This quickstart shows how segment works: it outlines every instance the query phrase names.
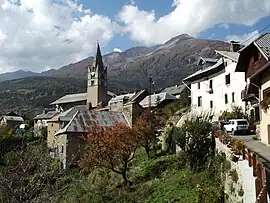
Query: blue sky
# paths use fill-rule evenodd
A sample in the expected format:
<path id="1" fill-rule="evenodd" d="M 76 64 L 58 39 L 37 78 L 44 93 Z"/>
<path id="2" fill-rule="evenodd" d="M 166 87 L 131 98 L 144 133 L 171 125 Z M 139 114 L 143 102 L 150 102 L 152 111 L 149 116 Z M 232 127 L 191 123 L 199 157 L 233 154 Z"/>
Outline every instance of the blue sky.
<path id="1" fill-rule="evenodd" d="M 257 20 L 257 22 L 252 25 L 246 25 L 238 23 L 220 23 L 214 24 L 210 27 L 198 33 L 196 37 L 200 38 L 218 40 L 222 40 L 227 41 L 233 36 L 237 39 L 245 41 L 245 38 L 248 38 L 253 35 L 258 36 L 257 33 L 265 27 L 270 24 L 270 16 L 268 15 Z M 85 0 L 78 1 L 83 4 L 87 8 L 91 9 L 92 13 L 98 13 L 107 16 L 117 21 L 118 17 L 117 15 L 120 11 L 124 5 L 128 5 L 132 2 L 129 0 L 93 0 L 89 1 Z M 173 11 L 172 1 L 166 0 L 158 0 L 160 1 L 152 0 L 138 0 L 133 2 L 141 9 L 149 12 L 154 11 L 157 19 L 168 14 Z M 145 45 L 137 41 L 131 40 L 127 34 L 115 36 L 105 47 L 103 45 L 103 52 L 109 52 L 116 48 L 120 48 L 121 50 L 125 50 L 131 47 L 136 46 Z M 263 32 L 270 31 L 270 27 Z"/>
<path id="2" fill-rule="evenodd" d="M 180 34 L 187 34 L 199 38 L 228 41 L 235 40 L 242 42 L 253 36 L 258 37 L 262 29 L 270 23 L 270 0 L 264 0 L 16 0 L 0 0 L 0 73 L 13 71 L 21 69 L 39 72 L 53 68 L 59 68 L 64 65 L 81 60 L 94 54 L 97 41 L 100 41 L 103 54 L 111 52 L 117 48 L 123 51 L 134 46 L 151 46 L 163 43 Z M 270 27 L 263 32 L 270 32 Z"/>

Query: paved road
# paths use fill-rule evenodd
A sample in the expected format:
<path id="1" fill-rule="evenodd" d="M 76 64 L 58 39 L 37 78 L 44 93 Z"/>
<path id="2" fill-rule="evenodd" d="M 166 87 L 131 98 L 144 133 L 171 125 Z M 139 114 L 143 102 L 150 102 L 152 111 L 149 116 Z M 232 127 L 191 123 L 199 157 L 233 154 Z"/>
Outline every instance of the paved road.
<path id="1" fill-rule="evenodd" d="M 232 137 L 233 137 L 240 140 L 247 142 L 248 141 L 255 140 L 252 138 L 256 135 L 252 134 L 248 134 L 250 135 L 232 135 Z"/>

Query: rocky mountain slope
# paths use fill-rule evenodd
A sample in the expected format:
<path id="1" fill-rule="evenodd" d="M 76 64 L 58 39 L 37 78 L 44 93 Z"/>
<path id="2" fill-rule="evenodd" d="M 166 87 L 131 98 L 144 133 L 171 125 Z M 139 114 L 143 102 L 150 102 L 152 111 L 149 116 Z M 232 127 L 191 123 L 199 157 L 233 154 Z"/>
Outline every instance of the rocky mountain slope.
<path id="1" fill-rule="evenodd" d="M 148 76 L 153 75 L 157 89 L 161 88 L 179 83 L 181 83 L 181 79 L 198 69 L 196 63 L 198 56 L 212 57 L 216 57 L 214 50 L 228 50 L 229 45 L 225 42 L 212 40 L 201 39 L 197 39 L 185 34 L 173 38 L 165 43 L 164 44 L 151 47 L 135 47 L 127 50 L 121 53 L 119 52 L 114 52 L 104 55 L 103 59 L 105 64 L 108 68 L 108 79 L 115 83 L 127 88 L 140 88 L 147 87 L 148 83 Z M 86 78 L 87 66 L 92 63 L 93 57 L 89 57 L 81 61 L 64 66 L 57 70 L 50 70 L 39 74 L 26 71 L 24 75 L 22 71 L 7 74 L 0 74 L 0 81 L 26 77 L 29 76 L 39 76 L 68 77 L 82 77 Z"/>
<path id="2" fill-rule="evenodd" d="M 229 44 L 225 42 L 219 41 L 194 38 L 188 35 L 180 35 L 172 39 L 161 45 L 150 47 L 135 47 L 122 52 L 115 52 L 104 55 L 103 59 L 105 64 L 108 68 L 108 77 L 109 89 L 117 94 L 127 91 L 132 91 L 138 89 L 149 87 L 148 77 L 150 74 L 155 82 L 154 89 L 158 91 L 165 87 L 177 84 L 181 84 L 182 79 L 195 71 L 199 68 L 196 64 L 199 56 L 210 57 L 218 57 L 213 50 L 229 50 Z M 35 112 L 40 112 L 40 106 L 44 107 L 54 100 L 65 94 L 70 93 L 84 92 L 86 87 L 86 78 L 87 66 L 92 63 L 93 57 L 89 57 L 81 61 L 67 65 L 57 70 L 50 70 L 42 73 L 38 73 L 19 71 L 12 73 L 0 74 L 0 81 L 26 77 L 31 76 L 35 76 L 30 78 L 7 81 L 0 83 L 0 114 L 10 110 L 16 110 L 20 112 L 29 113 L 35 106 Z"/>

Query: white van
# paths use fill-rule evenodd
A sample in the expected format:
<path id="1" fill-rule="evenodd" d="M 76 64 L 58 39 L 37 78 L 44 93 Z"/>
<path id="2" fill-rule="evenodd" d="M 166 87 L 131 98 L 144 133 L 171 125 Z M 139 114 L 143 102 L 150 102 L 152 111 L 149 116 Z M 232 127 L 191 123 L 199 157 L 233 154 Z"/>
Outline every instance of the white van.
<path id="1" fill-rule="evenodd" d="M 244 133 L 248 134 L 250 130 L 250 126 L 248 121 L 245 119 L 231 119 L 233 120 L 229 120 L 228 124 L 224 125 L 224 130 L 227 132 L 231 132 L 233 134 L 240 133 Z"/>

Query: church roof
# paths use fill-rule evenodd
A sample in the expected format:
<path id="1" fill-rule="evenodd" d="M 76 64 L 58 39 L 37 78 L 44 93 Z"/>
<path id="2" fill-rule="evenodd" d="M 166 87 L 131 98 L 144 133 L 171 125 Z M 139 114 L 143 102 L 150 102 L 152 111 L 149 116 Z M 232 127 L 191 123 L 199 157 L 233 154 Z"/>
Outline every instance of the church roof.
<path id="1" fill-rule="evenodd" d="M 54 105 L 68 103 L 72 103 L 76 102 L 85 101 L 87 100 L 87 93 L 80 93 L 78 94 L 72 94 L 66 95 L 55 101 L 50 104 L 50 105 Z M 109 96 L 113 97 L 117 94 L 115 94 L 109 91 L 107 91 L 107 93 Z"/>

